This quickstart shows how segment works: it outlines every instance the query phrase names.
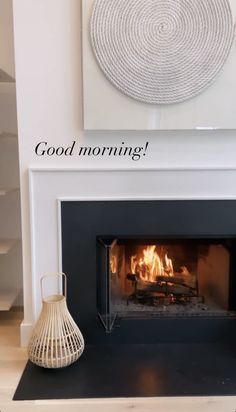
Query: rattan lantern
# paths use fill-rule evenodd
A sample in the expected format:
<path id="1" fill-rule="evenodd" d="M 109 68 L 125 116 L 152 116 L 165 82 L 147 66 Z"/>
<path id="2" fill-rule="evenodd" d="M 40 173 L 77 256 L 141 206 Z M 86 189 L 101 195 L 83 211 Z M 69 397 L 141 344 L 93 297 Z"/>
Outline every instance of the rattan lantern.
<path id="1" fill-rule="evenodd" d="M 60 368 L 68 366 L 78 360 L 82 354 L 84 349 L 84 340 L 80 330 L 74 321 L 68 310 L 66 301 L 67 291 L 67 276 L 63 273 L 58 274 L 42 276 L 41 281 L 42 309 L 39 319 L 36 324 L 28 346 L 28 351 L 29 359 L 36 365 L 46 368 Z M 45 298 L 43 296 L 43 280 L 52 276 L 62 276 L 64 279 L 64 295 L 62 294 L 51 295 Z"/>

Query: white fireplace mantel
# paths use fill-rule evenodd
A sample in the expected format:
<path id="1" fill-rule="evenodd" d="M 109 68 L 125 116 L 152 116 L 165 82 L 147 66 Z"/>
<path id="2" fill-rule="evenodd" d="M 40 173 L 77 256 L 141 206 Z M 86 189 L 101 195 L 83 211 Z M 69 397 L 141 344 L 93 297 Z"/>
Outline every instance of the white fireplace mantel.
<path id="1" fill-rule="evenodd" d="M 40 278 L 43 274 L 61 271 L 62 264 L 61 259 L 61 234 L 60 202 L 70 200 L 149 200 L 154 199 L 158 200 L 205 199 L 236 199 L 236 169 L 226 167 L 221 169 L 203 168 L 135 169 L 87 169 L 33 168 L 29 170 L 30 218 L 30 243 L 24 242 L 24 248 L 30 249 L 31 264 L 25 272 L 24 284 L 25 308 L 25 316 L 21 328 L 22 345 L 27 343 L 33 326 L 39 314 L 41 307 L 41 300 L 39 284 Z"/>
<path id="2" fill-rule="evenodd" d="M 25 315 L 27 322 L 23 322 L 21 330 L 23 343 L 27 342 L 31 329 L 37 318 L 41 308 L 41 297 L 39 291 L 39 285 L 40 277 L 45 273 L 53 273 L 61 271 L 62 264 L 61 260 L 60 215 L 60 202 L 70 200 L 143 200 L 210 199 L 236 199 L 236 169 L 229 168 L 219 169 L 173 169 L 85 169 L 33 168 L 29 170 L 31 245 L 30 243 L 32 265 L 30 273 L 26 273 L 27 278 L 24 283 L 25 287 L 24 294 L 26 298 Z"/>

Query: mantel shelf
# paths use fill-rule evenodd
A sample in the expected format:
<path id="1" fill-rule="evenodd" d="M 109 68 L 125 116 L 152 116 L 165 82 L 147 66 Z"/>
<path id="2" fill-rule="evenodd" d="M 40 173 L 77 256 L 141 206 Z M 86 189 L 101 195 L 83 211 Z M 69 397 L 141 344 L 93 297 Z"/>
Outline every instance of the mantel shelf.
<path id="1" fill-rule="evenodd" d="M 15 83 L 15 79 L 7 73 L 4 70 L 0 69 L 0 83 Z"/>
<path id="2" fill-rule="evenodd" d="M 18 295 L 18 291 L 17 290 L 13 290 L 7 289 L 9 290 L 1 290 L 0 293 L 0 311 L 9 311 L 14 303 Z"/>
<path id="3" fill-rule="evenodd" d="M 8 254 L 14 245 L 16 244 L 17 240 L 18 239 L 0 239 L 0 255 L 4 255 Z"/>

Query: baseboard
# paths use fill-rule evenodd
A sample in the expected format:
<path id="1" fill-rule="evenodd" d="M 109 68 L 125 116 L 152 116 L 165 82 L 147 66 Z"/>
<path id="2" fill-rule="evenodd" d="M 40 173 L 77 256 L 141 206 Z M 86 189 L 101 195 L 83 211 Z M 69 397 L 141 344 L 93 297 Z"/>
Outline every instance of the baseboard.
<path id="1" fill-rule="evenodd" d="M 23 321 L 20 326 L 20 331 L 21 343 L 21 347 L 27 347 L 28 343 L 32 333 L 33 328 L 33 324 L 29 323 L 26 323 L 23 319 Z"/>

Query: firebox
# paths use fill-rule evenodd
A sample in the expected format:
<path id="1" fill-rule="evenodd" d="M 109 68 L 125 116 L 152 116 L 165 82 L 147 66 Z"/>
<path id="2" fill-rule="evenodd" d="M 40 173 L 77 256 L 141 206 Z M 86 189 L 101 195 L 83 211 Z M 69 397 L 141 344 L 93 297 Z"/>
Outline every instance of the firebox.
<path id="1" fill-rule="evenodd" d="M 107 238 L 98 238 L 100 252 L 98 259 L 100 263 L 98 273 L 98 314 L 107 332 L 111 332 L 114 327 L 115 320 L 125 317 L 139 318 L 145 316 L 157 317 L 199 316 L 234 316 L 234 303 L 230 301 L 230 264 L 231 242 L 226 239 L 192 239 L 186 240 L 176 239 L 134 238 L 129 237 L 124 239 L 120 238 L 111 239 Z"/>
<path id="2" fill-rule="evenodd" d="M 83 331 L 87 342 L 93 343 L 128 343 L 225 342 L 236 341 L 236 201 L 156 201 L 138 201 L 94 201 L 62 202 L 62 235 L 63 269 L 68 275 L 69 290 L 68 301 L 69 309 Z"/>

